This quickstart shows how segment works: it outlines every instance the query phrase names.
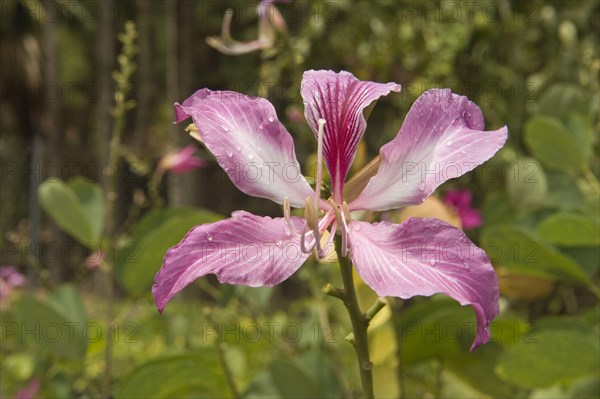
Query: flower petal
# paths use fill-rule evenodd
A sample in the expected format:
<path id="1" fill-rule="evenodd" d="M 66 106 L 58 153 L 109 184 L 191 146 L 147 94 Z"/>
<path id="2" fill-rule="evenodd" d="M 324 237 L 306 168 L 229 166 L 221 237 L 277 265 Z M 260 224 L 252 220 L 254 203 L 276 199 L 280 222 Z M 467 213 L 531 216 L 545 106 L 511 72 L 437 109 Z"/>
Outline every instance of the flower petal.
<path id="1" fill-rule="evenodd" d="M 181 104 L 175 103 L 176 119 L 177 123 L 191 116 L 200 134 L 203 143 L 212 153 L 236 186 L 247 195 L 268 198 L 278 203 L 282 203 L 285 196 L 289 198 L 290 204 L 295 207 L 303 207 L 306 197 L 314 196 L 314 192 L 302 174 L 295 155 L 293 139 L 278 119 L 271 103 L 265 99 L 249 97 L 232 91 L 213 91 L 202 88 Z"/>
<path id="2" fill-rule="evenodd" d="M 380 296 L 394 296 L 407 299 L 416 295 L 428 296 L 438 293 L 443 293 L 458 301 L 462 305 L 472 305 L 477 317 L 478 329 L 471 350 L 489 340 L 489 324 L 499 311 L 498 301 L 499 291 L 497 277 L 485 252 L 471 243 L 461 230 L 436 219 L 411 218 L 400 225 L 386 222 L 371 224 L 359 221 L 352 221 L 350 236 L 351 258 L 361 278 Z"/>
<path id="3" fill-rule="evenodd" d="M 379 83 L 367 81 L 361 81 L 348 72 L 318 71 L 311 70 L 304 73 L 301 88 L 301 92 L 305 107 L 305 116 L 314 133 L 318 135 L 318 119 L 326 120 L 323 139 L 325 160 L 332 180 L 335 200 L 341 202 L 341 198 L 344 180 L 354 159 L 358 143 L 366 129 L 366 121 L 362 112 L 369 104 L 392 91 L 400 92 L 400 85 L 393 83 Z"/>
<path id="4" fill-rule="evenodd" d="M 259 217 L 244 211 L 238 211 L 233 213 L 231 218 L 217 222 L 194 227 L 178 245 L 168 250 L 164 258 L 161 270 L 157 273 L 152 291 L 157 307 L 161 312 L 169 300 L 178 292 L 198 278 L 210 274 L 215 274 L 221 283 L 240 284 L 256 287 L 276 285 L 290 277 L 304 262 L 310 254 L 301 253 L 299 239 L 290 233 L 287 222 L 282 218 Z M 298 231 L 304 224 L 304 218 L 291 217 L 292 224 Z"/>
<path id="5" fill-rule="evenodd" d="M 446 180 L 463 175 L 490 158 L 504 145 L 508 134 L 506 126 L 494 131 L 483 131 L 484 125 L 483 116 L 479 108 L 465 97 L 453 93 L 448 89 L 433 89 L 426 92 L 413 104 L 397 136 L 381 148 L 380 152 L 382 159 L 377 174 L 371 178 L 362 192 L 350 205 L 350 209 L 387 210 L 420 203 Z"/>

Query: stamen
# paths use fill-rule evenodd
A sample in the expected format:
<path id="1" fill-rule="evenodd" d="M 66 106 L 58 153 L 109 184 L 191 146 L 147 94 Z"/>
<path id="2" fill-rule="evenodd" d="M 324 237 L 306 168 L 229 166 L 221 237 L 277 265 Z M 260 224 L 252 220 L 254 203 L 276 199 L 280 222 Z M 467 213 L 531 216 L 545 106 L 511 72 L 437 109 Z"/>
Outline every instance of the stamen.
<path id="1" fill-rule="evenodd" d="M 342 205 L 342 209 L 347 222 L 350 223 L 351 223 L 352 220 L 350 212 L 346 201 L 343 201 Z"/>
<path id="2" fill-rule="evenodd" d="M 341 216 L 340 211 L 338 206 L 333 199 L 329 198 L 328 202 L 331 206 L 335 214 L 335 220 L 341 220 Z"/>
<path id="3" fill-rule="evenodd" d="M 314 246 L 309 247 L 311 248 L 307 248 L 305 242 L 306 234 L 308 230 L 306 225 L 305 225 L 302 230 L 301 234 L 300 235 L 300 241 L 301 251 L 306 254 L 310 253 L 314 247 Z"/>
<path id="4" fill-rule="evenodd" d="M 315 216 L 316 212 L 315 212 L 313 200 L 309 197 L 308 196 L 305 200 L 305 217 L 307 224 L 310 229 L 314 229 L 315 223 L 317 219 Z"/>
<path id="5" fill-rule="evenodd" d="M 294 227 L 291 221 L 291 210 L 289 200 L 287 196 L 286 196 L 283 201 L 283 208 L 284 218 L 287 224 L 291 234 L 295 237 L 299 236 Z"/>
<path id="6" fill-rule="evenodd" d="M 348 244 L 347 240 L 348 236 L 347 231 L 347 225 L 344 213 L 343 211 L 341 214 L 341 221 L 340 225 L 341 229 L 342 245 L 342 252 L 341 257 L 346 257 L 348 253 Z"/>

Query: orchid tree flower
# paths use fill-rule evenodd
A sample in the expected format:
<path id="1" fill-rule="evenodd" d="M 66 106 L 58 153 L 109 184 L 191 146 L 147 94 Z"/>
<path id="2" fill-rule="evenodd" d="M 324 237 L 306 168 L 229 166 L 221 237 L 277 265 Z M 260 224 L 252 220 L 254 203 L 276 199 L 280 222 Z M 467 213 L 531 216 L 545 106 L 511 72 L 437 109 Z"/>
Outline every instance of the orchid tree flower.
<path id="1" fill-rule="evenodd" d="M 273 106 L 266 99 L 249 97 L 236 92 L 201 89 L 175 108 L 177 123 L 192 117 L 202 141 L 237 187 L 246 194 L 270 199 L 283 205 L 283 217 L 274 218 L 257 216 L 244 211 L 235 211 L 229 219 L 194 227 L 179 244 L 167 252 L 152 290 L 159 312 L 176 293 L 195 280 L 208 274 L 215 274 L 221 283 L 240 284 L 256 287 L 277 285 L 291 276 L 313 252 L 320 257 L 325 257 L 328 243 L 321 245 L 321 238 L 327 231 L 331 242 L 335 238 L 340 262 L 350 258 L 358 274 L 378 295 L 406 298 L 444 293 L 464 305 L 472 305 L 479 325 L 471 349 L 489 340 L 489 324 L 498 312 L 498 279 L 485 252 L 473 244 L 460 229 L 439 220 L 411 218 L 400 224 L 385 222 L 371 223 L 356 219 L 357 211 L 382 211 L 421 203 L 443 182 L 466 173 L 493 156 L 506 141 L 507 127 L 485 132 L 483 114 L 473 102 L 446 89 L 432 89 L 421 95 L 413 105 L 396 137 L 381 148 L 379 156 L 352 180 L 345 180 L 366 127 L 363 111 L 370 103 L 387 94 L 401 91 L 398 84 L 361 81 L 348 72 L 316 71 L 304 72 L 301 88 L 306 118 L 316 137 L 318 158 L 316 184 L 314 190 L 300 172 L 292 137 L 278 119 Z M 331 198 L 321 198 L 323 160 L 331 177 Z M 290 215 L 290 207 L 304 208 L 304 218 Z"/>
<path id="2" fill-rule="evenodd" d="M 195 145 L 191 144 L 176 152 L 170 153 L 163 157 L 159 163 L 158 168 L 161 171 L 167 171 L 178 174 L 181 173 L 185 173 L 198 168 L 202 168 L 206 166 L 206 162 L 198 157 L 193 156 L 197 149 Z"/>
<path id="3" fill-rule="evenodd" d="M 481 226 L 483 222 L 479 210 L 472 207 L 472 196 L 471 192 L 465 189 L 460 190 L 451 190 L 446 193 L 443 199 L 444 203 L 453 208 L 460 218 L 463 226 L 466 229 L 473 229 Z"/>
<path id="4" fill-rule="evenodd" d="M 262 0 L 257 7 L 257 14 L 259 18 L 258 29 L 258 38 L 251 41 L 244 42 L 233 39 L 230 32 L 233 13 L 230 9 L 226 10 L 222 25 L 222 29 L 221 36 L 213 36 L 207 37 L 206 41 L 210 46 L 223 53 L 229 55 L 240 55 L 260 50 L 268 49 L 274 46 L 277 31 L 287 31 L 287 25 L 285 20 L 274 4 L 285 0 Z"/>

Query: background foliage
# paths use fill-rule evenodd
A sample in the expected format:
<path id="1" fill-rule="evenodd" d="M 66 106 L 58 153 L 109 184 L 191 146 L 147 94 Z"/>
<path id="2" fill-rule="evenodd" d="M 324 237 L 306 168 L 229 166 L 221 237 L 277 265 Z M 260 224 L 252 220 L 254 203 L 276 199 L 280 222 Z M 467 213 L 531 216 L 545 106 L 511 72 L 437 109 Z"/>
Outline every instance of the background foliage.
<path id="1" fill-rule="evenodd" d="M 2 265 L 16 265 L 28 278 L 28 285 L 2 297 L 1 397 L 12 396 L 35 380 L 41 397 L 96 397 L 109 392 L 113 397 L 355 397 L 358 385 L 352 350 L 344 338 L 351 328 L 340 304 L 320 292 L 321 285 L 338 280 L 335 264 L 310 264 L 282 285 L 269 290 L 220 285 L 208 277 L 180 295 L 158 316 L 149 291 L 164 252 L 196 224 L 218 220 L 239 209 L 278 217 L 281 211 L 275 204 L 240 193 L 214 163 L 196 172 L 159 178 L 154 170 L 165 155 L 193 142 L 181 126 L 173 126 L 172 102 L 184 99 L 199 88 L 229 89 L 270 98 L 295 141 L 298 158 L 309 174 L 316 146 L 305 120 L 298 86 L 304 69 L 346 69 L 362 79 L 401 82 L 403 93 L 381 100 L 372 113 L 356 166 L 366 163 L 397 131 L 412 102 L 429 87 L 449 87 L 481 106 L 489 130 L 508 124 L 510 141 L 490 162 L 440 188 L 440 194 L 451 188 L 469 188 L 484 218 L 483 226 L 467 234 L 488 252 L 501 280 L 501 312 L 492 326 L 492 342 L 469 354 L 474 318 L 472 311 L 442 297 L 393 301 L 373 320 L 370 337 L 378 397 L 596 397 L 600 395 L 598 278 L 600 234 L 598 129 L 600 4 L 596 1 L 298 1 L 276 5 L 289 25 L 270 49 L 238 56 L 225 56 L 206 44 L 205 37 L 219 34 L 225 9 L 234 9 L 233 36 L 243 41 L 257 38 L 255 3 L 237 1 L 3 1 L 0 54 L 2 69 L 1 137 L 2 175 Z M 376 298 L 367 286 L 359 285 L 361 302 L 368 305 Z M 116 132 L 120 139 L 115 158 L 109 140 Z M 199 147 L 202 158 L 212 157 Z"/>

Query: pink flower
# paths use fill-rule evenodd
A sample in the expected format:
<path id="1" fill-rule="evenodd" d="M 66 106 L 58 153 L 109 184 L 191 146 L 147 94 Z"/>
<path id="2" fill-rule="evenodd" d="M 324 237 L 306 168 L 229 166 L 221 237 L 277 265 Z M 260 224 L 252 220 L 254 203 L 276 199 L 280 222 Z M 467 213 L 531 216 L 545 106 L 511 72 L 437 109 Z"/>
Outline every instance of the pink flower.
<path id="1" fill-rule="evenodd" d="M 174 173 L 184 173 L 197 168 L 202 168 L 206 166 L 206 162 L 199 158 L 192 156 L 196 150 L 196 145 L 190 144 L 178 152 L 169 154 L 167 155 L 160 161 L 159 168 Z"/>
<path id="2" fill-rule="evenodd" d="M 34 378 L 35 379 L 31 379 L 28 385 L 17 392 L 15 399 L 31 399 L 37 397 L 40 388 L 40 384 L 38 380 Z"/>
<path id="3" fill-rule="evenodd" d="M 471 243 L 461 230 L 437 219 L 412 217 L 399 225 L 387 222 L 371 223 L 355 219 L 352 211 L 382 211 L 421 203 L 444 181 L 464 174 L 493 156 L 507 139 L 507 127 L 494 131 L 484 131 L 483 115 L 475 104 L 447 89 L 426 91 L 413 105 L 396 137 L 380 149 L 380 163 L 361 189 L 345 190 L 345 180 L 366 127 L 363 109 L 381 96 L 400 91 L 399 84 L 361 81 L 348 72 L 306 71 L 303 76 L 301 91 L 305 106 L 305 116 L 317 140 L 317 178 L 314 190 L 300 172 L 292 137 L 279 121 L 272 105 L 266 99 L 249 97 L 235 92 L 201 89 L 181 104 L 175 103 L 177 123 L 191 117 L 202 134 L 202 141 L 237 187 L 248 195 L 267 198 L 283 205 L 283 218 L 260 217 L 244 211 L 233 212 L 231 219 L 194 227 L 180 243 L 167 252 L 152 290 L 159 312 L 178 291 L 200 277 L 214 273 L 220 282 L 253 286 L 273 286 L 290 277 L 304 262 L 313 250 L 323 259 L 335 234 L 340 234 L 342 243 L 341 256 L 349 255 L 360 277 L 380 296 L 394 296 L 405 298 L 443 293 L 474 309 L 478 322 L 478 329 L 472 348 L 489 340 L 489 324 L 498 312 L 498 283 L 496 274 L 485 252 Z M 331 177 L 331 196 L 327 201 L 321 198 L 321 162 L 324 160 Z M 305 217 L 290 217 L 290 207 L 305 208 Z M 320 239 L 329 232 L 329 242 L 321 246 Z"/>
<path id="4" fill-rule="evenodd" d="M 462 190 L 454 190 L 448 191 L 444 197 L 444 203 L 453 208 L 458 213 L 464 229 L 472 229 L 481 226 L 482 220 L 480 213 L 477 209 L 471 207 L 472 195 L 470 191 L 464 189 Z"/>
<path id="5" fill-rule="evenodd" d="M 19 273 L 16 267 L 12 266 L 0 266 L 0 299 L 4 300 L 9 297 L 13 289 L 14 288 L 24 286 L 26 283 L 26 277 Z"/>

